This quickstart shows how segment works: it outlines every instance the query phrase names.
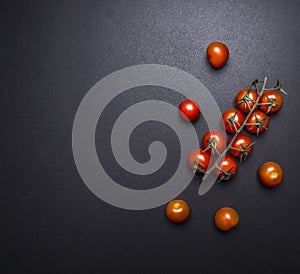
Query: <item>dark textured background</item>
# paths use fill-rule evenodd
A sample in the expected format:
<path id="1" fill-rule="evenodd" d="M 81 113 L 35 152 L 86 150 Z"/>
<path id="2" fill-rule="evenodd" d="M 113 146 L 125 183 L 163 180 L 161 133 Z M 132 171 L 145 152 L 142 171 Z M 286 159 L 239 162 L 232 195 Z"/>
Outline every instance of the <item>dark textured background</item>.
<path id="1" fill-rule="evenodd" d="M 236 273 L 299 273 L 300 235 L 299 130 L 300 79 L 299 74 L 299 25 L 300 1 L 110 1 L 101 1 L 1 1 L 0 86 L 1 161 L 0 215 L 1 219 L 0 238 L 1 260 L 0 273 Z M 272 118 L 269 132 L 260 137 L 253 153 L 245 163 L 241 165 L 235 178 L 228 182 L 216 185 L 205 197 L 198 197 L 199 178 L 195 179 L 179 197 L 187 200 L 191 206 L 192 212 L 190 219 L 184 225 L 174 225 L 165 218 L 164 207 L 138 212 L 119 209 L 102 202 L 87 189 L 77 171 L 72 157 L 71 138 L 72 124 L 77 107 L 85 94 L 98 80 L 119 69 L 133 64 L 159 63 L 177 67 L 194 75 L 211 91 L 222 111 L 232 106 L 232 101 L 237 91 L 257 78 L 270 76 L 270 86 L 279 78 L 290 95 L 284 97 L 285 106 L 280 113 Z M 144 160 L 145 144 L 152 138 L 170 139 L 171 144 L 177 140 L 168 128 L 155 123 L 142 125 L 132 136 L 132 153 L 137 159 Z M 285 181 L 277 188 L 267 190 L 258 182 L 257 173 L 259 165 L 268 160 L 278 161 L 285 170 Z M 228 44 L 231 53 L 230 60 L 224 68 L 215 71 L 208 65 L 205 55 L 206 46 L 215 39 Z M 237 228 L 228 233 L 222 233 L 215 229 L 213 219 L 214 212 L 221 206 L 232 206 L 240 212 L 241 222 Z M 112 113 L 134 100 L 134 91 L 129 91 L 128 101 L 116 100 L 111 108 Z M 161 97 L 175 104 L 182 100 L 178 94 L 163 90 Z M 203 135 L 206 125 L 201 118 L 195 125 L 199 135 Z M 139 94 L 149 95 L 152 89 L 155 98 L 156 88 L 141 88 Z M 147 132 L 157 126 L 163 134 L 149 136 Z M 122 185 L 137 186 L 142 182 L 122 180 Z M 169 164 L 161 175 L 171 173 L 174 166 Z M 104 125 L 113 123 L 113 115 L 107 115 Z M 97 134 L 97 149 L 101 150 L 101 144 Z M 176 165 L 172 150 L 169 159 Z M 155 177 L 154 184 L 160 183 Z"/>

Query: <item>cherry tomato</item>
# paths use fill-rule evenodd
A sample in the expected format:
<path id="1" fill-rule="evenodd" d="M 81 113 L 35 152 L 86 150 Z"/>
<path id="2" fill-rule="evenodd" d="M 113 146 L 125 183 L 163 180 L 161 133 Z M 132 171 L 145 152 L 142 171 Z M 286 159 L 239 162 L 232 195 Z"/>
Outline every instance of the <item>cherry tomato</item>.
<path id="1" fill-rule="evenodd" d="M 179 106 L 179 112 L 182 117 L 186 120 L 189 121 L 193 121 L 197 119 L 199 117 L 200 113 L 200 108 L 198 104 L 194 101 L 189 99 L 182 101 L 181 104 Z"/>
<path id="2" fill-rule="evenodd" d="M 257 134 L 257 136 L 267 130 L 269 125 L 269 118 L 266 113 L 263 112 L 258 110 L 255 110 L 250 116 L 248 120 L 247 121 L 246 127 L 248 131 L 254 134 Z"/>
<path id="3" fill-rule="evenodd" d="M 215 172 L 220 180 L 228 180 L 232 178 L 235 174 L 237 171 L 238 166 L 235 160 L 232 156 L 228 155 L 225 155 L 223 159 L 219 162 L 218 166 L 215 170 Z"/>
<path id="4" fill-rule="evenodd" d="M 208 59 L 211 66 L 215 68 L 219 68 L 225 65 L 229 57 L 229 51 L 226 45 L 220 42 L 214 42 L 210 44 L 209 44 L 206 50 Z"/>
<path id="5" fill-rule="evenodd" d="M 210 153 L 214 154 L 215 152 L 220 153 L 226 148 L 226 136 L 222 131 L 216 130 L 212 130 L 205 133 L 202 139 L 202 145 L 204 149 L 204 151 L 208 151 Z"/>
<path id="6" fill-rule="evenodd" d="M 244 116 L 242 112 L 237 109 L 233 108 L 224 112 L 222 116 L 224 125 L 227 132 L 230 133 L 235 133 L 241 126 L 244 121 Z"/>
<path id="7" fill-rule="evenodd" d="M 208 168 L 210 163 L 210 159 L 211 155 L 207 152 L 200 149 L 196 149 L 190 153 L 188 160 L 188 162 L 191 168 L 196 172 L 200 173 L 204 173 Z"/>
<path id="8" fill-rule="evenodd" d="M 268 187 L 272 187 L 276 186 L 282 182 L 283 176 L 283 171 L 280 165 L 275 162 L 266 162 L 260 167 L 259 172 L 259 176 L 260 180 L 264 185 Z"/>
<path id="9" fill-rule="evenodd" d="M 168 218 L 173 222 L 179 223 L 182 222 L 186 221 L 190 214 L 190 208 L 188 204 L 185 201 L 181 200 L 174 200 L 170 202 L 169 203 L 166 208 L 166 213 Z"/>
<path id="10" fill-rule="evenodd" d="M 263 93 L 263 94 L 259 101 L 259 106 L 260 110 L 264 112 L 269 114 L 273 114 L 279 111 L 282 107 L 283 103 L 283 99 L 281 95 L 281 94 L 274 90 L 270 90 Z"/>
<path id="11" fill-rule="evenodd" d="M 234 156 L 241 159 L 240 160 L 240 161 L 245 160 L 250 153 L 252 152 L 254 143 L 248 135 L 242 133 L 238 135 L 233 142 L 230 149 L 230 153 Z"/>
<path id="12" fill-rule="evenodd" d="M 256 91 L 252 89 L 241 89 L 236 96 L 235 102 L 236 102 L 237 107 L 242 111 L 246 113 L 250 113 L 249 112 L 254 105 L 258 97 L 258 95 Z"/>
<path id="13" fill-rule="evenodd" d="M 223 231 L 227 231 L 238 225 L 239 221 L 239 215 L 235 209 L 228 207 L 223 207 L 218 210 L 215 215 L 215 224 L 217 227 L 219 229 Z"/>

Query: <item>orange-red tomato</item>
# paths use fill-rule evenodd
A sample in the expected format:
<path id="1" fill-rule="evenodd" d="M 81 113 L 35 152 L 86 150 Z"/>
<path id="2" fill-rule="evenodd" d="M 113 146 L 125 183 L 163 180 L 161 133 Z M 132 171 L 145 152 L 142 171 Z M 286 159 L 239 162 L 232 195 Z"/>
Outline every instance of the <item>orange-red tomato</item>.
<path id="1" fill-rule="evenodd" d="M 225 125 L 225 130 L 229 133 L 235 133 L 241 126 L 244 121 L 244 116 L 242 112 L 237 109 L 233 108 L 224 112 L 222 116 L 224 127 Z"/>
<path id="2" fill-rule="evenodd" d="M 225 65 L 229 57 L 229 52 L 228 47 L 224 44 L 220 42 L 211 42 L 213 43 L 209 44 L 206 50 L 207 54 L 208 60 L 212 67 L 217 68 L 219 68 Z"/>
<path id="3" fill-rule="evenodd" d="M 232 156 L 228 155 L 225 155 L 223 159 L 218 163 L 218 167 L 215 169 L 215 173 L 217 174 L 219 179 L 224 180 L 228 180 L 230 179 L 236 174 L 238 166 L 235 160 Z"/>
<path id="4" fill-rule="evenodd" d="M 195 120 L 199 117 L 200 113 L 200 108 L 198 104 L 194 101 L 189 99 L 182 101 L 181 103 L 178 108 L 179 108 L 179 112 L 182 117 L 186 120 L 191 122 Z"/>
<path id="5" fill-rule="evenodd" d="M 238 158 L 240 158 L 241 161 L 246 159 L 247 156 L 252 152 L 254 143 L 248 135 L 241 133 L 236 137 L 231 146 L 230 153 L 234 156 Z"/>
<path id="6" fill-rule="evenodd" d="M 214 154 L 216 150 L 217 151 L 220 153 L 226 148 L 226 136 L 222 131 L 216 130 L 212 130 L 205 133 L 202 139 L 202 145 L 205 151 L 209 151 L 207 152 Z"/>
<path id="7" fill-rule="evenodd" d="M 239 215 L 235 209 L 228 207 L 223 207 L 218 210 L 215 215 L 215 224 L 217 227 L 219 229 L 223 231 L 227 231 L 238 225 L 239 221 Z"/>
<path id="8" fill-rule="evenodd" d="M 249 112 L 254 105 L 258 97 L 258 95 L 256 91 L 252 89 L 248 90 L 247 88 L 245 89 L 240 90 L 236 96 L 235 102 L 238 108 L 242 111 L 246 113 L 250 113 Z"/>
<path id="9" fill-rule="evenodd" d="M 280 165 L 275 162 L 266 162 L 260 167 L 259 172 L 259 176 L 260 180 L 264 185 L 268 187 L 272 187 L 276 186 L 282 182 L 283 178 L 283 171 Z"/>
<path id="10" fill-rule="evenodd" d="M 166 213 L 168 218 L 173 222 L 179 223 L 182 222 L 186 221 L 190 214 L 190 208 L 188 204 L 185 201 L 181 200 L 174 200 L 170 202 L 169 203 L 166 208 Z"/>
<path id="11" fill-rule="evenodd" d="M 260 110 L 264 112 L 269 114 L 273 114 L 279 111 L 282 107 L 283 103 L 283 99 L 281 95 L 281 94 L 274 90 L 270 90 L 263 93 L 263 94 L 259 101 L 259 106 Z"/>
<path id="12" fill-rule="evenodd" d="M 266 113 L 263 112 L 259 110 L 255 110 L 250 116 L 248 120 L 247 121 L 246 127 L 249 132 L 259 135 L 261 133 L 262 133 L 268 129 L 269 123 L 269 118 Z"/>
<path id="13" fill-rule="evenodd" d="M 204 151 L 200 149 L 196 149 L 190 153 L 188 160 L 189 166 L 195 171 L 199 173 L 203 173 L 208 169 L 210 161 L 211 155 L 207 152 Z"/>

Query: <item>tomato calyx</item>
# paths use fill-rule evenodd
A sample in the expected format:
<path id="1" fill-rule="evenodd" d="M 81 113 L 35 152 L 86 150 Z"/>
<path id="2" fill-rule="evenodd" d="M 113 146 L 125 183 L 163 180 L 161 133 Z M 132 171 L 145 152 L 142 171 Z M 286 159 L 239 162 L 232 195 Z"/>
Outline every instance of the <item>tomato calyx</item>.
<path id="1" fill-rule="evenodd" d="M 268 126 L 267 128 L 264 123 L 267 120 L 269 120 L 269 117 L 264 118 L 260 120 L 258 119 L 256 115 L 255 114 L 255 118 L 256 122 L 254 123 L 246 123 L 246 125 L 251 126 L 249 129 L 253 129 L 256 128 L 256 132 L 257 136 L 259 135 L 261 127 L 262 128 L 266 130 L 268 130 Z"/>
<path id="2" fill-rule="evenodd" d="M 226 119 L 226 123 L 228 123 L 230 127 L 231 130 L 233 130 L 232 126 L 236 132 L 238 130 L 237 126 L 237 124 L 239 128 L 241 126 L 239 122 L 235 120 L 237 119 L 236 118 L 238 111 L 238 109 L 230 118 Z"/>
<path id="3" fill-rule="evenodd" d="M 266 103 L 260 103 L 257 105 L 262 106 L 267 106 L 268 108 L 266 112 L 267 113 L 269 113 L 270 112 L 272 108 L 277 106 L 277 103 L 274 103 L 278 100 L 276 99 L 270 99 L 268 95 L 266 95 L 267 101 Z"/>
<path id="4" fill-rule="evenodd" d="M 248 91 L 242 99 L 237 102 L 237 105 L 243 103 L 244 103 L 245 108 L 247 107 L 250 111 L 251 109 L 251 108 L 249 104 L 249 102 L 255 103 L 255 99 L 254 101 L 253 99 L 249 97 L 250 89 L 248 89 Z"/>
<path id="5" fill-rule="evenodd" d="M 245 146 L 242 144 L 240 144 L 241 148 L 236 148 L 231 146 L 230 149 L 238 151 L 240 155 L 240 162 L 245 161 L 243 160 L 247 160 L 246 159 L 249 154 L 249 149 L 256 143 L 254 142 L 251 143 Z"/>
<path id="6" fill-rule="evenodd" d="M 252 99 L 249 95 L 251 92 L 251 88 L 254 87 L 256 92 L 258 91 L 258 84 L 262 82 L 257 79 L 256 80 L 252 82 L 248 89 L 247 93 L 245 94 L 243 98 L 241 98 L 237 103 L 236 101 L 236 105 L 243 103 L 246 110 L 247 107 L 250 112 L 251 108 L 251 107 L 249 103 L 250 102 L 254 104 L 255 104 L 256 100 Z"/>
<path id="7" fill-rule="evenodd" d="M 220 153 L 217 148 L 217 145 L 215 141 L 215 137 L 211 137 L 213 138 L 211 140 L 207 139 L 206 141 L 208 145 L 204 150 L 205 151 L 210 150 L 208 149 L 212 149 L 212 151 L 218 153 L 216 154 L 220 155 Z"/>
<path id="8" fill-rule="evenodd" d="M 199 163 L 195 160 L 194 159 L 193 166 L 193 173 L 196 174 L 198 172 L 205 173 L 206 169 L 205 171 L 205 165 L 203 163 Z"/>
<path id="9" fill-rule="evenodd" d="M 221 173 L 220 180 L 217 182 L 221 182 L 223 180 L 229 180 L 236 172 L 233 171 L 234 167 L 233 165 L 231 168 L 230 166 L 230 169 L 226 171 L 219 167 L 217 167 L 217 168 L 219 172 L 220 175 Z"/>
<path id="10" fill-rule="evenodd" d="M 214 171 L 220 180 L 218 181 L 221 182 L 222 180 L 226 180 L 226 181 L 232 178 L 235 174 L 237 172 L 238 166 L 235 160 L 232 156 L 228 155 L 226 155 L 222 158 L 221 162 L 218 163 Z"/>

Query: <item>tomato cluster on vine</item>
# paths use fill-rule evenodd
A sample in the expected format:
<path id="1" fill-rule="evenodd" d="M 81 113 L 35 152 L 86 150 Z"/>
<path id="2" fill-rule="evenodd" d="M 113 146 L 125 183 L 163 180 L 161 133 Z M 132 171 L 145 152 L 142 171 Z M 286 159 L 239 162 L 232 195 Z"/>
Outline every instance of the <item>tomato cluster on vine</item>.
<path id="1" fill-rule="evenodd" d="M 203 135 L 201 142 L 203 148 L 198 148 L 191 152 L 189 156 L 188 162 L 192 170 L 196 173 L 205 173 L 213 170 L 220 180 L 229 180 L 237 173 L 238 167 L 235 157 L 242 162 L 252 153 L 254 144 L 253 138 L 247 134 L 241 132 L 244 128 L 251 134 L 259 135 L 268 130 L 270 119 L 269 115 L 276 113 L 282 108 L 283 102 L 283 98 L 279 92 L 283 91 L 279 83 L 272 89 L 263 88 L 259 93 L 258 86 L 261 82 L 257 80 L 252 83 L 250 87 L 241 89 L 237 94 L 235 98 L 235 107 L 227 110 L 223 112 L 222 119 L 224 127 L 224 131 L 220 130 L 210 130 Z M 192 122 L 198 118 L 201 112 L 198 104 L 192 100 L 189 99 L 182 102 L 179 107 L 179 112 L 184 119 Z M 232 135 L 228 143 L 225 132 Z"/>

